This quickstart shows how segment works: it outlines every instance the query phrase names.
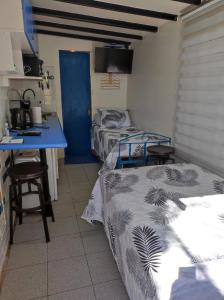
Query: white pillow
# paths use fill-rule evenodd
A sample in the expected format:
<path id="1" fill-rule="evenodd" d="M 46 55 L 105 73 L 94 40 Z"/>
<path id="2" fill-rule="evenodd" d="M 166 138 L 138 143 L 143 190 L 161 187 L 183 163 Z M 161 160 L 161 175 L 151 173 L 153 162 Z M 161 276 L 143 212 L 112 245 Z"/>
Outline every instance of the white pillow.
<path id="1" fill-rule="evenodd" d="M 117 128 L 130 127 L 131 125 L 129 114 L 127 110 L 108 109 L 100 109 L 98 110 L 100 117 L 100 125 L 101 127 L 110 128 Z"/>

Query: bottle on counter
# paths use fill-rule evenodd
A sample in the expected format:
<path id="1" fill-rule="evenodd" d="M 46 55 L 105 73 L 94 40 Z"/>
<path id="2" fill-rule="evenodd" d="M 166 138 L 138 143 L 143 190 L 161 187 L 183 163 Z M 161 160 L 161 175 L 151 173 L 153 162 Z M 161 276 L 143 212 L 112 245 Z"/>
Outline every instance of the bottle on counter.
<path id="1" fill-rule="evenodd" d="M 5 134 L 6 136 L 10 136 L 9 126 L 8 122 L 5 122 Z"/>

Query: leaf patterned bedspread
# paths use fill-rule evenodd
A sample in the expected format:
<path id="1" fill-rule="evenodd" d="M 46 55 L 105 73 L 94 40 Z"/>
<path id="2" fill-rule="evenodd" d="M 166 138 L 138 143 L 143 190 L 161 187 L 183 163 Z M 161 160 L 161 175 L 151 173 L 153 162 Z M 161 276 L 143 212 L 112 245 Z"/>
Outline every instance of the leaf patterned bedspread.
<path id="1" fill-rule="evenodd" d="M 98 220 L 103 222 L 113 255 L 128 293 L 131 300 L 214 300 L 224 299 L 224 180 L 220 177 L 215 175 L 192 164 L 176 164 L 170 165 L 114 170 L 101 174 L 94 188 L 92 196 L 84 212 L 82 217 L 88 221 Z"/>
<path id="2" fill-rule="evenodd" d="M 127 137 L 131 135 L 143 132 L 133 127 L 121 128 L 117 128 L 111 129 L 99 127 L 98 125 L 94 125 L 92 129 L 92 142 L 93 148 L 96 152 L 102 161 L 106 160 L 109 154 L 120 139 Z M 126 148 L 121 150 L 123 150 L 123 152 L 128 153 Z M 116 149 L 116 152 L 118 152 L 118 149 Z"/>

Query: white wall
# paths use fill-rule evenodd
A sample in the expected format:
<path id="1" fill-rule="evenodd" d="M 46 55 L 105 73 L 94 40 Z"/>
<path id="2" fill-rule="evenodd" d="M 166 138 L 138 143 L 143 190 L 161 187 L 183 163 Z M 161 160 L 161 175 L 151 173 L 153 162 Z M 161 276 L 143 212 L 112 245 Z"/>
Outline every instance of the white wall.
<path id="1" fill-rule="evenodd" d="M 91 79 L 92 101 L 92 108 L 93 114 L 97 107 L 122 108 L 126 108 L 127 102 L 126 103 L 127 83 L 127 75 L 120 75 L 121 85 L 120 90 L 102 90 L 100 87 L 100 81 L 103 75 L 94 73 L 94 64 L 93 57 L 94 43 L 90 41 L 58 37 L 52 36 L 42 35 L 38 35 L 39 44 L 39 48 L 40 58 L 44 60 L 45 66 L 55 66 L 55 93 L 56 109 L 58 113 L 61 120 L 62 120 L 61 97 L 60 77 L 59 60 L 59 50 L 66 50 L 85 51 L 90 52 L 91 62 Z"/>
<path id="2" fill-rule="evenodd" d="M 168 22 L 160 28 L 158 34 L 151 34 L 144 38 L 144 42 L 139 42 L 135 44 L 133 71 L 131 76 L 129 76 L 127 97 L 128 107 L 131 112 L 133 120 L 138 127 L 144 129 L 161 133 L 166 135 L 173 136 L 174 131 L 175 115 L 176 100 L 177 80 L 179 63 L 181 24 L 176 22 Z"/>
<path id="3" fill-rule="evenodd" d="M 4 126 L 5 120 L 7 109 L 7 88 L 0 87 L 0 137 L 1 137 L 3 133 L 4 135 Z"/>

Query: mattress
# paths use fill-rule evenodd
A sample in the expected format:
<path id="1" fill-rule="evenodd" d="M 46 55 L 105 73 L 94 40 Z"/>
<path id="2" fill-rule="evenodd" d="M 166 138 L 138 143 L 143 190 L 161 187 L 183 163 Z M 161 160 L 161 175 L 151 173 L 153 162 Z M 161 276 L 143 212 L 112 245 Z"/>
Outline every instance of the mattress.
<path id="1" fill-rule="evenodd" d="M 192 164 L 176 164 L 170 165 L 115 170 L 102 173 L 95 185 L 91 199 L 82 216 L 86 220 L 90 222 L 97 220 L 103 222 L 113 255 L 128 293 L 131 300 L 187 300 L 224 299 L 224 282 L 223 278 L 224 260 L 224 180 L 220 177 Z"/>

